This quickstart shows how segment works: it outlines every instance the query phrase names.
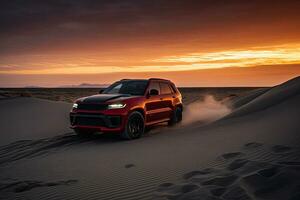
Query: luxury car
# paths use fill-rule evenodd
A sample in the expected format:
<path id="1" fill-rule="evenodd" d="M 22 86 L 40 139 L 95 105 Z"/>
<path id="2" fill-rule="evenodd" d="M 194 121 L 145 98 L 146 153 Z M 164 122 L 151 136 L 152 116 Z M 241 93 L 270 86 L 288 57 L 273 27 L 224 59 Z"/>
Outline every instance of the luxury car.
<path id="1" fill-rule="evenodd" d="M 95 132 L 108 133 L 108 132 L 121 134 L 119 135 L 125 139 L 134 139 L 139 138 L 143 135 L 145 128 L 157 123 L 168 122 L 169 125 L 174 125 L 182 120 L 182 114 L 183 110 L 182 97 L 174 83 L 169 80 L 154 78 L 148 79 L 125 79 L 115 82 L 107 88 L 99 92 L 99 94 L 77 99 L 74 103 L 70 115 L 71 128 L 79 135 L 87 135 Z"/>

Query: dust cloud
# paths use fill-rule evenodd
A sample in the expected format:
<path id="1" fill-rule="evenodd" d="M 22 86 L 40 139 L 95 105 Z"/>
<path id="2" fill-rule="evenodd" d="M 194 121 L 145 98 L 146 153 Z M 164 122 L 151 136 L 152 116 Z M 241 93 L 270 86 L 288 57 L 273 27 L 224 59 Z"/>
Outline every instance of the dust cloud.
<path id="1" fill-rule="evenodd" d="M 194 122 L 198 122 L 207 123 L 215 121 L 230 113 L 231 109 L 221 101 L 217 101 L 212 95 L 206 95 L 203 100 L 194 102 L 186 106 L 185 107 L 183 115 L 183 125 L 185 125 L 190 124 Z"/>

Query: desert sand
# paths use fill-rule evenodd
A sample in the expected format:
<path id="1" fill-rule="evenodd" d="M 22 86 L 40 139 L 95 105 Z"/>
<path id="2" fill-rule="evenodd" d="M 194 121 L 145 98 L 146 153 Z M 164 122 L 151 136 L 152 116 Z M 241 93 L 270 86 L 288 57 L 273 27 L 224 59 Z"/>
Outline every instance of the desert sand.
<path id="1" fill-rule="evenodd" d="M 13 142 L 21 140 L 25 140 L 40 139 L 57 135 L 63 133 L 71 132 L 68 126 L 69 121 L 68 117 L 68 113 L 71 109 L 72 105 L 68 103 L 60 102 L 49 101 L 41 99 L 21 97 L 17 98 L 5 98 L 3 97 L 0 101 L 0 107 L 1 131 L 4 135 L 1 136 L 0 145 L 2 145 Z"/>
<path id="2" fill-rule="evenodd" d="M 68 121 L 67 117 L 71 104 L 30 98 L 1 98 L 0 103 L 1 138 L 0 157 L 0 199 L 161 199 L 194 199 L 225 200 L 229 199 L 244 200 L 252 199 L 293 200 L 300 199 L 300 82 L 299 77 L 273 88 L 253 90 L 247 95 L 222 102 L 216 102 L 208 100 L 192 106 L 193 116 L 197 118 L 173 127 L 155 128 L 149 132 L 141 139 L 132 141 L 123 141 L 114 136 L 98 135 L 88 138 L 79 138 L 68 129 Z M 184 116 L 189 117 L 188 108 Z M 200 111 L 210 113 L 204 116 Z M 215 110 L 222 110 L 221 114 Z"/>

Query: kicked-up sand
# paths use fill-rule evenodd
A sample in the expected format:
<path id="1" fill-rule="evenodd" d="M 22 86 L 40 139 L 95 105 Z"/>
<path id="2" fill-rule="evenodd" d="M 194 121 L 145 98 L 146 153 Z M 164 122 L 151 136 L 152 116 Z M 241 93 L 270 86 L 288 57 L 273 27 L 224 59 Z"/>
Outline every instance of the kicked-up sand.
<path id="1" fill-rule="evenodd" d="M 252 199 L 263 200 L 295 200 L 300 199 L 300 91 L 300 78 L 295 78 L 281 85 L 270 88 L 258 89 L 251 91 L 246 95 L 238 96 L 222 102 L 216 101 L 210 109 L 205 108 L 205 102 L 192 108 L 194 116 L 198 117 L 197 112 L 211 111 L 214 120 L 196 120 L 173 127 L 155 128 L 139 140 L 127 141 L 119 140 L 117 136 L 105 135 L 96 135 L 89 138 L 79 138 L 68 129 L 68 122 L 67 115 L 71 104 L 28 98 L 17 98 L 0 100 L 1 118 L 1 141 L 5 141 L 0 148 L 0 199 L 137 199 L 171 199 L 248 200 Z M 32 118 L 27 118 L 25 123 L 22 114 L 31 110 L 35 113 Z M 4 120 L 3 108 L 7 114 L 10 107 L 14 107 L 9 120 Z M 229 109 L 221 114 L 217 112 L 218 108 Z M 27 130 L 18 127 L 23 125 L 27 123 Z M 15 129 L 6 124 L 11 124 Z"/>

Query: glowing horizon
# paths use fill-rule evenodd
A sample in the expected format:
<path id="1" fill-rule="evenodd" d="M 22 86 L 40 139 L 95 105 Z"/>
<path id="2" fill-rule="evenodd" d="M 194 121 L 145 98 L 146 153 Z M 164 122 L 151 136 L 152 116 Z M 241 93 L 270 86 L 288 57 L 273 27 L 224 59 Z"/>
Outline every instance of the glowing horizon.
<path id="1" fill-rule="evenodd" d="M 42 61 L 35 63 L 33 57 L 31 60 L 31 66 L 26 66 L 30 69 L 22 69 L 22 66 L 15 63 L 13 64 L 7 64 L 1 63 L 1 66 L 7 66 L 0 69 L 0 73 L 5 74 L 83 74 L 129 72 L 156 72 L 179 71 L 185 71 L 205 69 L 223 68 L 232 67 L 250 67 L 262 65 L 300 64 L 300 44 L 296 43 L 297 44 L 287 44 L 274 46 L 254 47 L 248 49 L 232 50 L 228 50 L 216 52 L 198 53 L 193 53 L 177 56 L 170 56 L 149 60 L 139 61 L 141 65 L 135 66 L 130 66 L 126 65 L 126 61 L 123 62 L 121 66 L 116 65 L 121 61 L 116 62 L 115 67 L 113 61 L 111 61 L 112 66 L 101 66 L 96 57 L 82 58 L 76 60 L 75 58 L 71 59 L 63 59 L 63 57 L 56 63 L 52 61 Z M 43 68 L 39 66 L 45 66 L 48 68 Z M 53 60 L 58 59 L 54 57 Z M 37 67 L 40 69 L 35 69 Z"/>

